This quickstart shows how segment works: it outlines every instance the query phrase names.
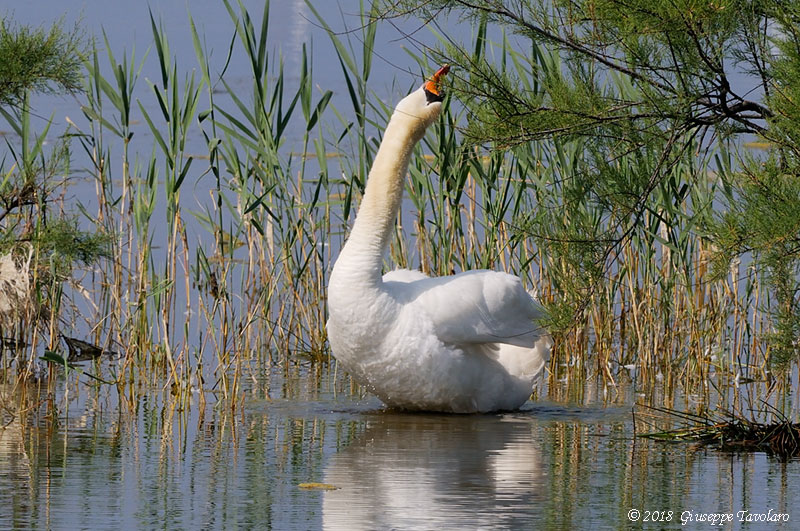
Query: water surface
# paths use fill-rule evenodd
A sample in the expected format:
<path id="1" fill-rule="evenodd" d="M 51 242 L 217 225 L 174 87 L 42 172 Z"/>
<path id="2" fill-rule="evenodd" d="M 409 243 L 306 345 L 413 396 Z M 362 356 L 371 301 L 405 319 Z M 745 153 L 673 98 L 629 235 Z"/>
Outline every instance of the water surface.
<path id="1" fill-rule="evenodd" d="M 194 402 L 182 410 L 173 403 L 147 398 L 128 408 L 110 387 L 97 388 L 60 410 L 57 421 L 44 415 L 29 419 L 27 427 L 14 418 L 0 434 L 0 507 L 0 528 L 222 528 L 329 529 L 534 528 L 556 529 L 681 528 L 680 514 L 731 513 L 740 511 L 786 513 L 791 520 L 776 528 L 794 529 L 795 507 L 800 506 L 800 461 L 784 463 L 763 454 L 733 454 L 685 443 L 660 443 L 634 437 L 630 407 L 624 403 L 606 406 L 530 402 L 519 412 L 488 415 L 411 414 L 385 410 L 376 399 L 350 391 L 350 383 L 325 364 L 297 363 L 268 367 L 247 388 L 244 400 Z M 670 521 L 633 525 L 630 510 L 673 512 Z M 731 528 L 749 528 L 736 521 Z"/>

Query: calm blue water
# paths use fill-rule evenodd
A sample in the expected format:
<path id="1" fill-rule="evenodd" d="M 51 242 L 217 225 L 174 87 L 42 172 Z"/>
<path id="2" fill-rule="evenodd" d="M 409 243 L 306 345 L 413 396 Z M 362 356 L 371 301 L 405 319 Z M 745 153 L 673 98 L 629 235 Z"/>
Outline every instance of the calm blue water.
<path id="1" fill-rule="evenodd" d="M 233 529 L 539 529 L 702 529 L 708 524 L 689 521 L 684 528 L 680 517 L 695 519 L 710 513 L 776 513 L 788 515 L 789 523 L 752 525 L 736 521 L 728 529 L 796 529 L 800 511 L 800 461 L 782 463 L 763 454 L 731 454 L 689 444 L 658 443 L 633 437 L 630 407 L 529 402 L 521 411 L 507 414 L 454 416 L 398 413 L 385 410 L 375 399 L 350 392 L 349 383 L 323 365 L 291 364 L 252 368 L 260 377 L 245 386 L 243 401 L 218 403 L 210 393 L 204 406 L 196 399 L 186 408 L 154 398 L 120 406 L 117 390 L 105 386 L 68 401 L 54 422 L 43 414 L 25 422 L 5 416 L 0 444 L 0 528 L 31 529 Z M 301 487 L 308 483 L 320 483 L 333 490 Z M 661 521 L 644 523 L 642 519 L 656 515 Z"/>

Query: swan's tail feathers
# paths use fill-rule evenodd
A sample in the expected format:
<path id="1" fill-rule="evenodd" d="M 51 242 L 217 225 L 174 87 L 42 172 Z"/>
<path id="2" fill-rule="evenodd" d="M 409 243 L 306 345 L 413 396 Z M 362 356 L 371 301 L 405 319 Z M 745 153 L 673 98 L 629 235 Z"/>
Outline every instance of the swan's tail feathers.
<path id="1" fill-rule="evenodd" d="M 518 377 L 527 379 L 534 380 L 542 373 L 543 369 L 549 360 L 551 351 L 553 344 L 552 338 L 547 333 L 543 333 L 537 340 L 532 347 L 524 347 L 508 344 L 495 343 L 497 350 L 494 355 L 499 362 L 512 374 Z"/>
<path id="2" fill-rule="evenodd" d="M 551 358 L 551 351 L 554 343 L 552 337 L 547 332 L 543 332 L 542 334 L 536 342 L 532 350 L 535 358 L 540 358 L 542 361 L 542 366 L 537 370 L 537 374 Z"/>

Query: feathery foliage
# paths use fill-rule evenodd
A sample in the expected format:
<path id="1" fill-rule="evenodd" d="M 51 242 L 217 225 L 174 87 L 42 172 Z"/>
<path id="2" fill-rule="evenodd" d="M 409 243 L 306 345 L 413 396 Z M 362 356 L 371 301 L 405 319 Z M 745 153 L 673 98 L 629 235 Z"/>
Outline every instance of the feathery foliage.
<path id="1" fill-rule="evenodd" d="M 679 212 L 662 202 L 662 191 L 672 190 L 673 207 L 684 203 L 680 223 L 713 246 L 718 271 L 727 273 L 734 258 L 757 265 L 753 272 L 766 280 L 772 296 L 764 303 L 773 316 L 773 364 L 779 368 L 798 356 L 800 220 L 798 157 L 800 150 L 800 43 L 797 24 L 799 7 L 779 0 L 679 0 L 675 1 L 559 0 L 554 2 L 483 0 L 401 0 L 384 2 L 383 16 L 415 16 L 427 21 L 456 14 L 480 27 L 497 26 L 515 38 L 504 38 L 501 56 L 491 61 L 464 44 L 450 42 L 439 51 L 443 59 L 457 64 L 460 77 L 453 87 L 471 113 L 465 133 L 475 142 L 502 148 L 535 141 L 577 145 L 578 170 L 565 177 L 565 203 L 532 216 L 526 232 L 539 242 L 554 242 L 584 281 L 569 291 L 585 302 L 614 266 L 607 258 L 617 255 L 633 238 L 662 237 L 652 230 Z M 708 179 L 721 179 L 720 195 L 705 203 L 691 203 L 695 187 L 705 188 Z M 744 143 L 756 136 L 768 152 L 752 155 Z M 582 205 L 590 205 L 594 220 L 613 220 L 601 226 L 587 219 Z M 654 216 L 659 222 L 649 226 L 646 218 Z M 668 236 L 667 245 L 680 243 Z"/>
<path id="2" fill-rule="evenodd" d="M 14 25 L 5 18 L 0 21 L 0 105 L 20 106 L 27 92 L 54 93 L 70 93 L 80 90 L 82 79 L 82 58 L 83 42 L 80 36 L 78 26 L 68 33 L 59 22 L 48 29 Z"/>

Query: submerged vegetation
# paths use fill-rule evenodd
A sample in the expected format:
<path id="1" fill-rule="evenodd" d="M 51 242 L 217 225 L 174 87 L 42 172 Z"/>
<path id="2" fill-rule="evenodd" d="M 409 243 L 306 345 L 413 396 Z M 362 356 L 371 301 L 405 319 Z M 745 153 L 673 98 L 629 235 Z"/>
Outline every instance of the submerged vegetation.
<path id="1" fill-rule="evenodd" d="M 253 361 L 284 363 L 303 357 L 327 362 L 325 290 L 327 275 L 361 196 L 380 132 L 392 109 L 370 90 L 378 7 L 364 13 L 350 39 L 329 32 L 340 62 L 349 108 L 335 108 L 331 90 L 315 85 L 312 54 L 303 49 L 299 76 L 288 77 L 270 39 L 268 2 L 259 19 L 226 1 L 233 37 L 230 54 L 244 54 L 249 69 L 245 86 L 225 75 L 229 57 L 213 59 L 192 22 L 196 65 L 176 64 L 165 27 L 152 17 L 153 49 L 142 55 L 95 45 L 83 58 L 82 114 L 55 143 L 45 145 L 53 130 L 31 131 L 27 105 L 2 110 L 15 135 L 1 161 L 2 250 L 30 260 L 31 297 L 12 322 L 3 321 L 2 379 L 21 382 L 37 375 L 43 356 L 54 375 L 76 338 L 115 358 L 91 370 L 129 397 L 157 386 L 186 404 L 192 395 L 211 393 L 237 407 L 242 379 L 253 377 Z M 788 210 L 756 227 L 752 222 L 781 197 L 793 197 L 794 160 L 786 147 L 748 156 L 735 131 L 721 131 L 734 120 L 718 103 L 700 103 L 688 117 L 681 107 L 691 96 L 679 91 L 666 101 L 639 75 L 619 69 L 595 74 L 551 42 L 526 33 L 489 42 L 500 16 L 482 17 L 470 50 L 443 45 L 441 52 L 460 78 L 439 122 L 416 150 L 390 260 L 434 275 L 475 268 L 496 268 L 517 273 L 548 307 L 557 340 L 547 377 L 547 391 L 554 399 L 581 399 L 596 378 L 612 400 L 615 388 L 633 382 L 638 391 L 672 408 L 678 394 L 741 412 L 762 398 L 785 410 L 797 356 L 797 219 Z M 704 59 L 687 53 L 662 67 L 678 88 L 683 67 Z M 72 180 L 87 174 L 97 196 L 75 200 Z M 740 126 L 777 145 L 761 115 Z M 428 56 L 410 54 L 418 64 L 415 74 L 434 71 L 434 51 Z M 524 124 L 508 118 L 525 106 L 535 110 Z M 74 150 L 85 163 L 78 172 L 71 163 Z M 654 46 L 643 42 L 634 51 L 639 57 Z M 790 138 L 791 120 L 776 124 Z M 156 76 L 142 77 L 144 66 L 155 66 Z M 629 27 L 623 42 L 634 42 Z"/>

